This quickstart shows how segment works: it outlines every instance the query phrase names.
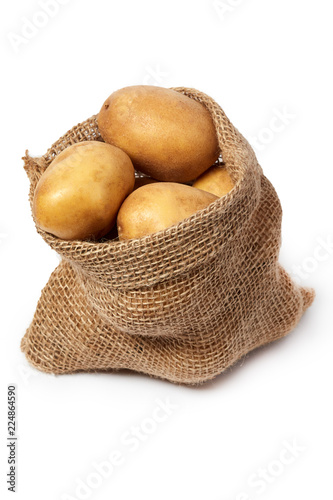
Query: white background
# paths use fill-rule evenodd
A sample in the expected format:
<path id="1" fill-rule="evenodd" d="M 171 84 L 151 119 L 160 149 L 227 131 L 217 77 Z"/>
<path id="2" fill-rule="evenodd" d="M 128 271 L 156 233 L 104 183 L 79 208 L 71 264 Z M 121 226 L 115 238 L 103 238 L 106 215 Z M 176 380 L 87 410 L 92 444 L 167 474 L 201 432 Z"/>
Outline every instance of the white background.
<path id="1" fill-rule="evenodd" d="M 0 464 L 1 498 L 25 500 L 126 499 L 259 500 L 332 498 L 332 307 L 333 249 L 322 244 L 332 241 L 332 87 L 332 3 L 328 0 L 225 0 L 216 5 L 212 0 L 124 1 L 63 1 L 53 16 L 40 16 L 41 4 L 34 0 L 18 0 L 1 4 L 1 220 L 1 359 Z M 35 232 L 28 202 L 28 183 L 21 158 L 27 148 L 32 155 L 43 155 L 52 142 L 77 123 L 97 112 L 108 95 L 118 88 L 141 83 L 196 87 L 216 99 L 236 126 L 255 146 L 261 165 L 280 196 L 284 212 L 280 260 L 290 273 L 302 272 L 301 284 L 316 287 L 317 299 L 288 338 L 254 352 L 224 374 L 200 388 L 188 388 L 136 374 L 80 374 L 55 377 L 30 369 L 18 346 L 32 318 L 41 290 L 59 259 Z M 8 383 L 17 383 L 18 457 L 17 494 L 9 493 L 5 484 L 8 468 L 6 442 L 6 392 Z M 115 466 L 109 477 L 98 480 L 94 464 L 106 461 L 116 449 L 122 454 L 122 464 Z M 168 399 L 174 407 L 164 421 L 153 426 L 151 419 L 159 403 Z M 145 431 L 135 450 L 121 439 L 124 433 L 133 433 L 133 426 L 143 426 Z M 30 30 L 30 39 L 20 39 L 28 20 L 45 26 Z M 289 115 L 276 131 L 269 132 L 277 112 Z M 76 490 L 79 482 L 97 481 L 92 490 Z M 294 455 L 283 450 L 295 446 Z"/>

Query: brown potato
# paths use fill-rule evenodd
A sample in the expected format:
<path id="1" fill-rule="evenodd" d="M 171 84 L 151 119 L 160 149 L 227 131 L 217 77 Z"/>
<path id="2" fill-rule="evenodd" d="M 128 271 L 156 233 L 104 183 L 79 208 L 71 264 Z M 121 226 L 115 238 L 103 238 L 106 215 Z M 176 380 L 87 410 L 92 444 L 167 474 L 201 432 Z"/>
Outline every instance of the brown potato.
<path id="1" fill-rule="evenodd" d="M 123 203 L 118 213 L 117 220 L 117 226 L 120 241 L 140 237 L 157 232 L 176 224 L 196 212 L 204 208 L 217 199 L 215 195 L 183 184 L 163 182 L 144 185 L 131 193 Z"/>
<path id="2" fill-rule="evenodd" d="M 231 178 L 229 173 L 225 167 L 213 166 L 205 172 L 193 183 L 193 187 L 197 188 L 216 195 L 216 196 L 221 197 L 227 194 L 235 186 Z"/>
<path id="3" fill-rule="evenodd" d="M 135 172 L 131 161 L 127 154 L 115 147 L 98 141 L 84 141 L 68 147 L 56 157 L 40 178 L 35 191 L 33 202 L 33 212 L 37 225 L 42 229 L 60 238 L 68 240 L 79 239 L 97 239 L 107 234 L 115 224 L 118 209 L 125 198 L 133 189 Z"/>
<path id="4" fill-rule="evenodd" d="M 113 93 L 104 103 L 98 116 L 98 124 L 101 135 L 105 141 L 122 149 L 129 155 L 135 168 L 139 171 L 160 181 L 177 182 L 188 182 L 198 177 L 214 163 L 218 157 L 219 153 L 218 143 L 215 128 L 209 112 L 202 104 L 174 90 L 153 86 L 146 86 L 142 85 L 123 88 Z"/>

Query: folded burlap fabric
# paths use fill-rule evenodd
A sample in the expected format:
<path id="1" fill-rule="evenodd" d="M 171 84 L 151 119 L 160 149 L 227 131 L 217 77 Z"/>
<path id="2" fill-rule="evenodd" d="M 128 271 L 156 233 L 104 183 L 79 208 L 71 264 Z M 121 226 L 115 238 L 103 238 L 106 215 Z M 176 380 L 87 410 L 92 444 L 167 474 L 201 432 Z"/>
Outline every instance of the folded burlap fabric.
<path id="1" fill-rule="evenodd" d="M 40 370 L 58 374 L 79 371 L 105 371 L 128 369 L 186 384 L 196 384 L 212 379 L 251 350 L 285 336 L 293 329 L 314 297 L 314 291 L 296 285 L 278 263 L 281 232 L 281 206 L 274 188 L 264 175 L 249 144 L 235 128 L 215 101 L 199 91 L 185 88 L 175 88 L 207 107 L 214 122 L 223 160 L 235 183 L 233 190 L 193 216 L 168 229 L 139 239 L 120 242 L 115 240 L 97 242 L 61 240 L 37 228 L 44 240 L 62 256 L 62 262 L 52 274 L 40 297 L 33 320 L 24 337 L 21 346 L 29 361 Z M 101 140 L 95 116 L 66 132 L 40 159 L 25 155 L 25 168 L 31 182 L 30 197 L 31 203 L 37 182 L 54 157 L 71 144 L 87 140 Z"/>

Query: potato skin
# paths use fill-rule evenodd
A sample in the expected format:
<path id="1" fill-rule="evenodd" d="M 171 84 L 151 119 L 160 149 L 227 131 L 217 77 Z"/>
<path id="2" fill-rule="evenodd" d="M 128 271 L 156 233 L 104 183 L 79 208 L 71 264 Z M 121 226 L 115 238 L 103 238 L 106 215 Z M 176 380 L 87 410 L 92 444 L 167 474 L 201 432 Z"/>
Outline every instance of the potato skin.
<path id="1" fill-rule="evenodd" d="M 229 173 L 225 167 L 213 166 L 205 172 L 193 183 L 193 187 L 212 193 L 219 197 L 226 195 L 234 186 L 234 184 L 231 178 Z"/>
<path id="2" fill-rule="evenodd" d="M 103 139 L 107 142 L 115 145 L 125 151 L 130 157 L 135 168 L 147 175 L 161 181 L 174 182 L 188 182 L 196 178 L 211 166 L 217 160 L 219 153 L 218 143 L 215 128 L 209 112 L 202 104 L 176 91 L 160 87 L 143 85 L 126 87 L 117 91 L 110 95 L 103 105 L 98 116 L 98 126 Z"/>
<path id="3" fill-rule="evenodd" d="M 117 220 L 117 227 L 120 240 L 126 240 L 140 237 L 160 231 L 180 222 L 194 213 L 204 208 L 217 199 L 218 197 L 210 193 L 183 184 L 163 182 L 145 185 L 132 192 L 124 201 L 118 213 Z"/>
<path id="4" fill-rule="evenodd" d="M 134 189 L 134 168 L 130 159 L 124 152 L 113 146 L 97 141 L 84 141 L 68 147 L 57 156 L 43 174 L 36 187 L 33 202 L 33 214 L 38 227 L 62 239 L 69 240 L 99 239 L 111 230 L 115 223 L 118 210 L 125 197 Z"/>

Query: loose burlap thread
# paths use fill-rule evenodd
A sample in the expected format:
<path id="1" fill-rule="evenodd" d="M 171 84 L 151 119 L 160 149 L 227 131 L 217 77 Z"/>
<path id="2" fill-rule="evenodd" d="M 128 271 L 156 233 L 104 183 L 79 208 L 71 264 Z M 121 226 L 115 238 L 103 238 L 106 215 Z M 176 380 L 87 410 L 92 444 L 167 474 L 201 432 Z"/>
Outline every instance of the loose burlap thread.
<path id="1" fill-rule="evenodd" d="M 234 190 L 173 227 L 139 239 L 126 241 L 64 241 L 35 227 L 50 247 L 61 255 L 62 261 L 52 274 L 40 297 L 34 317 L 21 343 L 21 348 L 32 365 L 45 372 L 60 374 L 81 371 L 108 371 L 127 369 L 185 384 L 197 384 L 212 379 L 253 349 L 283 337 L 294 328 L 314 297 L 314 290 L 296 285 L 278 262 L 281 233 L 281 206 L 274 188 L 264 175 L 252 149 L 214 100 L 201 92 L 187 88 L 174 88 L 207 107 L 213 119 L 224 164 L 235 183 Z M 34 158 L 26 154 L 24 166 L 30 180 L 30 200 L 31 204 L 38 180 L 55 157 L 69 145 L 85 140 L 102 140 L 94 116 L 70 130 L 53 145 L 43 157 Z"/>

